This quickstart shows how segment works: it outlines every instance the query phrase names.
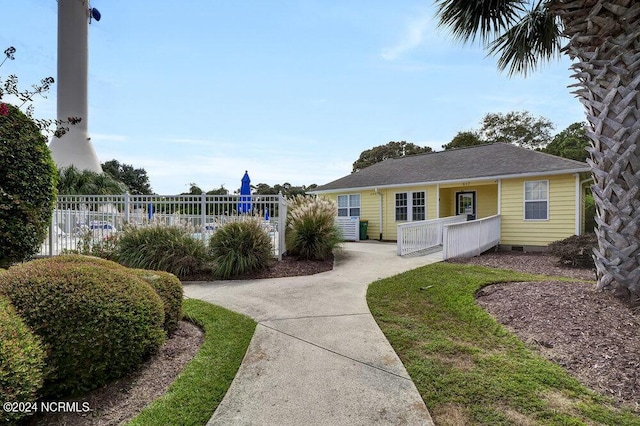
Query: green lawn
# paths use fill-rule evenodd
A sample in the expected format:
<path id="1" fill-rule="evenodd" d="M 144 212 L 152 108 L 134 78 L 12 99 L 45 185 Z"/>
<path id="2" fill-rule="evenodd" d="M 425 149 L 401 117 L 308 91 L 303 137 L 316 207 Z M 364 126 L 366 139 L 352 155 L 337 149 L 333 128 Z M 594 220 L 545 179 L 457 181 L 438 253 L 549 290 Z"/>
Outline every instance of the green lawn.
<path id="1" fill-rule="evenodd" d="M 256 323 L 246 316 L 197 300 L 189 299 L 182 302 L 185 316 L 204 330 L 204 341 L 196 355 L 187 365 L 183 371 L 170 387 L 165 395 L 155 401 L 128 424 L 133 425 L 188 425 L 201 426 L 206 424 L 221 401 L 230 385 L 241 363 L 254 332 Z"/>
<path id="2" fill-rule="evenodd" d="M 560 367 L 537 354 L 504 328 L 475 303 L 475 294 L 478 289 L 493 282 L 534 281 L 541 277 L 503 270 L 455 264 L 437 263 L 372 283 L 368 290 L 367 299 L 371 312 L 404 364 L 437 424 L 442 425 L 476 424 L 481 425 L 640 425 L 640 417 L 628 410 L 615 408 L 611 401 L 587 389 Z"/>

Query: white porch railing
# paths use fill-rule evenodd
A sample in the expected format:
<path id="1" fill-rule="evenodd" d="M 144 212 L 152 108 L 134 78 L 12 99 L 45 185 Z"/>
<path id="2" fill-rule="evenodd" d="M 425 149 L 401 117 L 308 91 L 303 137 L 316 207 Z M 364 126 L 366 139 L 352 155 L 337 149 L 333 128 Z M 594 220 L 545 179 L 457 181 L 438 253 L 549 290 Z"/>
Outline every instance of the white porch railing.
<path id="1" fill-rule="evenodd" d="M 57 200 L 47 238 L 43 243 L 39 254 L 43 256 L 51 256 L 59 254 L 65 250 L 76 250 L 80 247 L 101 243 L 104 239 L 121 231 L 125 224 L 144 226 L 150 223 L 172 225 L 178 225 L 191 231 L 193 236 L 207 243 L 209 238 L 219 226 L 231 221 L 236 221 L 251 216 L 259 217 L 271 238 L 275 257 L 281 259 L 285 250 L 285 236 L 287 205 L 285 198 L 281 195 L 258 195 L 246 196 L 232 195 L 180 195 L 172 196 L 123 194 L 125 195 L 59 195 Z"/>
<path id="2" fill-rule="evenodd" d="M 336 223 L 342 233 L 342 237 L 344 241 L 359 241 L 359 217 L 336 217 Z"/>
<path id="3" fill-rule="evenodd" d="M 461 223 L 446 225 L 443 230 L 443 258 L 446 259 L 458 257 L 469 257 L 476 256 L 489 249 L 499 244 L 500 238 L 500 216 L 496 215 L 485 218 Z"/>
<path id="4" fill-rule="evenodd" d="M 398 225 L 397 230 L 397 254 L 400 256 L 406 255 L 443 244 L 443 227 L 448 224 L 457 223 L 466 221 L 466 215 L 459 215 L 444 218 L 422 221 L 409 222 Z"/>

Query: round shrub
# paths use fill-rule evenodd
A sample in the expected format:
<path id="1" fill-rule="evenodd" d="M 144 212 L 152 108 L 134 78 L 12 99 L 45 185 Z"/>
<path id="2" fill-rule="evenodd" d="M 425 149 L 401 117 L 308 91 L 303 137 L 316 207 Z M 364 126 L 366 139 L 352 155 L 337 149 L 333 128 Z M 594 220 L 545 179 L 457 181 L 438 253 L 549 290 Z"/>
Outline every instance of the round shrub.
<path id="1" fill-rule="evenodd" d="M 20 316 L 42 340 L 48 349 L 46 374 L 42 392 L 44 396 L 59 397 L 87 392 L 127 373 L 136 367 L 161 345 L 165 337 L 163 328 L 164 314 L 162 301 L 150 286 L 123 268 L 99 265 L 100 259 L 77 259 L 83 257 L 70 255 L 37 260 L 14 266 L 0 276 L 0 292 L 8 297 Z"/>
<path id="2" fill-rule="evenodd" d="M 182 310 L 183 288 L 182 284 L 176 276 L 170 273 L 162 271 L 153 271 L 138 269 L 130 270 L 137 276 L 149 284 L 156 292 L 163 302 L 164 306 L 164 329 L 169 337 L 177 330 L 179 321 L 183 318 Z"/>
<path id="3" fill-rule="evenodd" d="M 182 319 L 182 309 L 183 289 L 182 284 L 178 278 L 173 274 L 162 271 L 154 271 L 139 269 L 131 269 L 112 261 L 93 256 L 79 255 L 68 255 L 58 257 L 58 262 L 86 263 L 109 268 L 114 268 L 125 271 L 136 276 L 144 281 L 151 286 L 163 302 L 164 312 L 164 329 L 169 337 L 177 330 L 178 322 Z"/>
<path id="4" fill-rule="evenodd" d="M 6 104 L 9 110 L 6 116 L 0 114 L 0 248 L 0 267 L 5 267 L 13 263 L 23 261 L 37 252 L 46 235 L 46 230 L 50 223 L 55 200 L 57 171 L 44 137 L 34 122 L 14 106 Z"/>
<path id="5" fill-rule="evenodd" d="M 335 202 L 329 200 L 307 196 L 297 196 L 288 201 L 286 244 L 288 253 L 301 259 L 318 260 L 325 260 L 330 258 L 334 250 L 342 239 L 340 230 L 334 222 L 337 215 L 337 206 Z"/>
<path id="6" fill-rule="evenodd" d="M 243 275 L 262 268 L 266 266 L 272 261 L 273 251 L 270 238 L 266 230 L 262 228 L 260 222 L 256 219 L 249 219 L 241 221 L 227 223 L 217 230 L 209 240 L 210 252 L 214 262 L 214 273 L 218 278 L 227 279 L 236 276 Z"/>
<path id="7" fill-rule="evenodd" d="M 7 298 L 0 296 L 0 402 L 31 402 L 37 400 L 37 392 L 42 385 L 45 353 L 40 341 L 23 322 Z M 13 413 L 0 409 L 0 424 L 12 423 L 24 416 L 18 412 Z"/>
<path id="8" fill-rule="evenodd" d="M 116 251 L 114 257 L 117 262 L 128 267 L 141 269 L 166 271 L 180 277 L 198 272 L 204 268 L 207 260 L 207 250 L 203 242 L 197 239 L 181 228 L 172 226 L 149 226 L 145 227 L 127 227 L 118 239 Z"/>

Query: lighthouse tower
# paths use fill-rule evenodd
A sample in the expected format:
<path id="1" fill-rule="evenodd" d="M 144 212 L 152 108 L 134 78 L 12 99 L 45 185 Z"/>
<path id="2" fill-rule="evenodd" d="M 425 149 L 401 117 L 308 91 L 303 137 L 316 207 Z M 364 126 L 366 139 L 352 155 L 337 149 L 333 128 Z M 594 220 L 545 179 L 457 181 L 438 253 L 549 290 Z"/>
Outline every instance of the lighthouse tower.
<path id="1" fill-rule="evenodd" d="M 70 117 L 78 117 L 82 119 L 80 123 L 73 125 L 69 125 L 69 131 L 60 138 L 54 137 L 49 145 L 53 159 L 59 169 L 73 165 L 78 169 L 102 173 L 101 167 L 95 151 L 88 135 L 88 28 L 91 11 L 87 0 L 58 0 L 57 78 L 57 119 L 65 121 Z"/>

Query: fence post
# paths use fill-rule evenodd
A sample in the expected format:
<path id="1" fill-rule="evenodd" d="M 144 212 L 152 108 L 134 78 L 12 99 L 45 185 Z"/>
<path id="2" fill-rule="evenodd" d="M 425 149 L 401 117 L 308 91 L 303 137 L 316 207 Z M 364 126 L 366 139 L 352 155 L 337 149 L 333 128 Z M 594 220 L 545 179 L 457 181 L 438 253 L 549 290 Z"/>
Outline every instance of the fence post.
<path id="1" fill-rule="evenodd" d="M 286 250 L 285 236 L 286 230 L 287 204 L 286 200 L 281 191 L 278 195 L 278 205 L 279 203 L 278 212 L 278 242 L 279 246 L 278 251 L 278 260 L 282 260 L 283 255 Z"/>
<path id="2" fill-rule="evenodd" d="M 127 225 L 130 221 L 130 195 L 127 190 L 124 195 L 124 220 Z"/>
<path id="3" fill-rule="evenodd" d="M 206 213 L 206 199 L 207 195 L 203 192 L 201 195 L 201 235 L 200 235 L 203 242 L 204 242 L 205 236 Z"/>
<path id="4" fill-rule="evenodd" d="M 443 260 L 447 260 L 448 258 L 448 225 L 443 225 L 442 230 L 442 235 L 443 255 Z"/>
<path id="5" fill-rule="evenodd" d="M 397 229 L 397 234 L 398 232 L 397 239 L 397 254 L 398 256 L 402 256 L 403 236 L 403 228 L 400 226 L 398 226 Z"/>

